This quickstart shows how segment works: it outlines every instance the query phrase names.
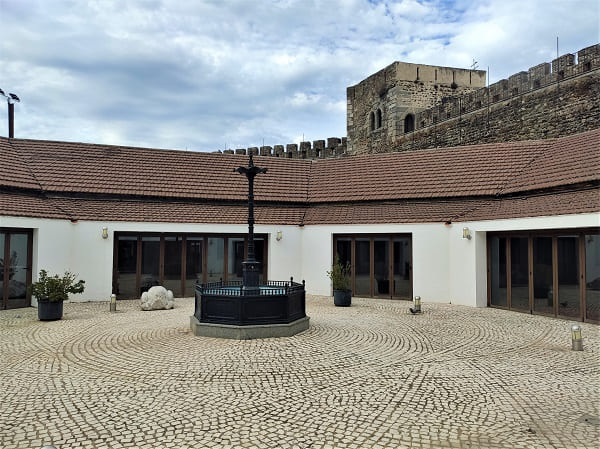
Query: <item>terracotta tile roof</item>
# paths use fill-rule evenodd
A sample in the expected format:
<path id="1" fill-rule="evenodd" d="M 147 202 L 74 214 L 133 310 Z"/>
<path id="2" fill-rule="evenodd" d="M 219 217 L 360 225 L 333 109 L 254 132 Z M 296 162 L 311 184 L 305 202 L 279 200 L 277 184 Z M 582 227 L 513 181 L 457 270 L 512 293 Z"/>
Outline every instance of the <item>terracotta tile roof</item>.
<path id="1" fill-rule="evenodd" d="M 321 224 L 356 224 L 457 222 L 501 219 L 600 212 L 600 189 L 587 189 L 589 190 L 571 191 L 513 198 L 491 199 L 433 199 L 428 201 L 408 200 L 375 204 L 359 203 L 340 205 L 335 204 L 312 206 L 307 211 L 304 224 L 308 225 Z"/>
<path id="2" fill-rule="evenodd" d="M 543 151 L 549 141 L 531 141 L 478 145 L 439 149 L 431 149 L 359 156 L 342 159 L 322 160 L 317 162 L 311 174 L 309 197 L 310 202 L 381 200 L 420 198 L 435 198 L 490 195 L 496 194 L 518 173 Z"/>
<path id="3" fill-rule="evenodd" d="M 427 201 L 417 200 L 406 200 L 374 204 L 364 203 L 358 203 L 341 205 L 333 204 L 313 206 L 308 209 L 304 223 L 308 225 L 321 224 L 365 224 L 388 223 L 421 223 L 453 221 L 457 217 L 468 212 L 473 209 L 487 205 L 489 201 L 480 199 L 474 200 L 449 200 L 431 200 Z"/>
<path id="4" fill-rule="evenodd" d="M 256 156 L 256 164 L 268 168 L 269 172 L 256 178 L 255 199 L 278 202 L 309 203 L 482 196 L 537 189 L 600 179 L 600 129 L 558 139 L 512 142 L 369 155 L 323 160 L 294 160 Z M 233 172 L 234 168 L 247 163 L 246 156 L 59 142 L 0 138 L 1 166 L 0 185 L 28 188 L 41 188 L 48 192 L 70 192 L 216 200 L 245 200 L 247 186 L 245 177 Z"/>
<path id="5" fill-rule="evenodd" d="M 600 212 L 600 188 L 584 190 L 548 193 L 522 197 L 489 199 L 454 199 L 402 200 L 393 202 L 316 205 L 306 208 L 301 206 L 257 205 L 255 216 L 256 224 L 279 224 L 284 225 L 410 223 L 430 223 L 470 221 Z M 185 223 L 247 224 L 247 207 L 241 204 L 221 204 L 173 201 L 131 200 L 108 200 L 83 198 L 47 197 L 43 195 L 12 192 L 0 192 L 0 215 L 77 220 Z"/>
<path id="6" fill-rule="evenodd" d="M 553 139 L 522 171 L 505 185 L 501 193 L 508 193 L 547 188 L 597 180 L 600 178 L 600 129 L 558 139 Z"/>
<path id="7" fill-rule="evenodd" d="M 588 189 L 572 191 L 556 192 L 519 197 L 503 198 L 490 200 L 488 204 L 484 204 L 458 217 L 453 221 L 465 221 L 488 220 L 533 217 L 553 215 L 562 215 L 592 213 L 600 213 L 600 188 L 592 188 Z"/>
<path id="8" fill-rule="evenodd" d="M 118 221 L 158 222 L 175 223 L 208 223 L 231 224 L 246 224 L 248 216 L 247 206 L 242 204 L 224 204 L 189 202 L 140 200 L 110 200 L 78 198 L 53 197 L 48 200 L 67 213 L 72 219 L 83 220 Z M 255 224 L 300 224 L 305 212 L 305 207 L 275 206 L 266 206 L 258 204 L 255 209 Z"/>
<path id="9" fill-rule="evenodd" d="M 0 216 L 32 217 L 39 218 L 70 219 L 69 215 L 57 207 L 43 195 L 32 193 L 10 192 L 0 192 Z"/>
<path id="10" fill-rule="evenodd" d="M 20 139 L 11 139 L 11 144 L 20 160 L 10 163 L 15 167 L 28 165 L 45 192 L 71 192 L 126 195 L 153 196 L 167 198 L 186 198 L 232 200 L 244 200 L 247 196 L 247 182 L 244 176 L 232 171 L 240 165 L 247 165 L 247 156 L 183 151 L 154 149 Z M 266 199 L 273 201 L 305 202 L 310 161 L 282 159 L 267 157 L 255 157 L 255 164 L 268 169 L 268 173 L 259 175 L 255 184 L 255 196 L 257 200 Z M 12 171 L 9 166 L 1 171 Z"/>
<path id="11" fill-rule="evenodd" d="M 33 176 L 24 159 L 18 156 L 14 150 L 9 140 L 5 138 L 0 138 L 0 186 L 33 189 L 40 189 L 40 185 Z"/>
<path id="12" fill-rule="evenodd" d="M 319 160 L 294 160 L 256 156 L 255 163 L 270 170 L 258 177 L 255 186 L 255 198 L 264 207 L 257 210 L 257 222 L 299 224 L 432 222 L 481 217 L 499 218 L 514 214 L 538 213 L 537 205 L 546 204 L 546 210 L 539 209 L 540 215 L 554 215 L 576 210 L 591 210 L 595 198 L 593 194 L 574 193 L 570 205 L 558 200 L 566 195 L 553 193 L 543 197 L 530 197 L 531 210 L 520 209 L 524 202 L 510 199 L 505 195 L 529 194 L 536 190 L 560 187 L 571 190 L 600 180 L 600 129 L 558 139 L 491 144 Z M 21 189 L 23 204 L 18 204 L 17 194 L 3 194 L 0 215 L 38 216 L 112 220 L 226 223 L 246 223 L 246 177 L 232 171 L 236 167 L 247 164 L 246 156 L 73 143 L 0 138 L 0 188 L 7 190 Z M 41 193 L 53 198 L 45 200 Z"/>

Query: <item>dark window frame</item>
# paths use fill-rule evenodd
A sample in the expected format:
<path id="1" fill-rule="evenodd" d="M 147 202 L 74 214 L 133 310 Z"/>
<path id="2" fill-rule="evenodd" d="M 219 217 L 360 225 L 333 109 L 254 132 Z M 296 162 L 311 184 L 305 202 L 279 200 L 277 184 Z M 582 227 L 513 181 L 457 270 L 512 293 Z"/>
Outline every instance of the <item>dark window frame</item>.
<path id="1" fill-rule="evenodd" d="M 3 282 L 3 286 L 0 290 L 0 310 L 27 307 L 31 306 L 31 295 L 29 288 L 32 282 L 33 245 L 33 229 L 29 228 L 20 228 L 0 227 L 0 235 L 4 240 L 4 252 L 0 256 L 4 260 L 10 260 L 10 236 L 16 234 L 27 235 L 27 249 L 26 272 L 25 280 L 26 288 L 26 295 L 24 299 L 8 299 L 9 282 Z M 3 264 L 3 279 L 8 281 L 9 275 L 10 265 Z"/>
<path id="2" fill-rule="evenodd" d="M 358 296 L 356 293 L 356 278 L 355 274 L 356 260 L 356 246 L 355 244 L 357 239 L 369 239 L 370 293 L 367 297 L 377 298 L 398 299 L 412 300 L 413 290 L 413 242 L 412 233 L 345 233 L 341 234 L 333 234 L 332 239 L 332 254 L 334 260 L 337 253 L 337 244 L 338 240 L 346 240 L 350 239 L 351 251 L 351 286 L 354 296 Z M 408 238 L 410 250 L 410 260 L 408 268 L 409 284 L 409 297 L 399 296 L 395 295 L 394 274 L 394 239 L 399 238 Z M 374 240 L 387 239 L 388 245 L 388 286 L 387 290 L 390 294 L 376 294 L 375 277 Z"/>
<path id="3" fill-rule="evenodd" d="M 164 284 L 164 247 L 165 237 L 181 237 L 181 278 L 179 292 L 185 296 L 186 288 L 187 258 L 187 238 L 202 238 L 202 262 L 203 266 L 202 273 L 203 278 L 200 282 L 205 283 L 207 278 L 207 262 L 208 238 L 224 238 L 223 269 L 223 281 L 227 281 L 228 273 L 228 242 L 230 238 L 244 238 L 244 260 L 247 256 L 247 249 L 248 245 L 247 234 L 241 233 L 206 233 L 196 232 L 192 233 L 172 232 L 150 232 L 116 231 L 114 235 L 113 258 L 113 291 L 119 299 L 138 299 L 141 294 L 141 251 L 142 247 L 141 242 L 142 237 L 160 237 L 159 286 Z M 135 290 L 138 294 L 137 297 L 124 297 L 119 293 L 118 244 L 120 236 L 137 237 L 136 282 Z M 256 233 L 255 238 L 255 246 L 262 238 L 263 246 L 263 255 L 262 273 L 263 279 L 267 279 L 268 267 L 268 233 Z"/>
<path id="4" fill-rule="evenodd" d="M 600 235 L 600 227 L 584 228 L 537 230 L 513 231 L 496 231 L 487 233 L 486 249 L 487 255 L 486 261 L 487 265 L 487 306 L 518 312 L 593 323 L 600 324 L 600 321 L 588 318 L 586 303 L 586 268 L 585 235 Z M 578 252 L 577 256 L 579 288 L 579 316 L 564 315 L 559 312 L 558 303 L 560 296 L 558 273 L 558 237 L 577 237 Z M 534 310 L 534 287 L 535 283 L 533 265 L 533 240 L 537 237 L 552 237 L 552 313 L 546 313 Z M 512 308 L 511 299 L 511 238 L 518 238 L 527 237 L 528 243 L 529 309 L 525 310 Z M 490 239 L 494 237 L 506 237 L 507 262 L 506 266 L 507 286 L 507 303 L 506 307 L 491 304 L 491 265 L 492 267 Z"/>

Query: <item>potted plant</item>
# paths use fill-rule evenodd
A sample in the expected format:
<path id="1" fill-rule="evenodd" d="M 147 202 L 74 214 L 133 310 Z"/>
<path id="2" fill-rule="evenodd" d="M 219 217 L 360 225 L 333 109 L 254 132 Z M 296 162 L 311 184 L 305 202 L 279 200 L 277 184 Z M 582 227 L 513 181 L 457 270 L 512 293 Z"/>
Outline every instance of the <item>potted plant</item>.
<path id="1" fill-rule="evenodd" d="M 39 278 L 37 282 L 32 283 L 30 288 L 31 294 L 37 298 L 38 304 L 38 318 L 43 321 L 54 320 L 58 320 L 62 318 L 63 312 L 63 301 L 67 300 L 69 294 L 78 294 L 83 292 L 85 281 L 81 280 L 74 282 L 77 276 L 67 271 L 61 278 L 59 275 L 49 276 L 46 270 L 39 271 Z"/>
<path id="2" fill-rule="evenodd" d="M 331 271 L 327 271 L 327 276 L 331 279 L 333 287 L 334 303 L 337 306 L 350 306 L 352 294 L 351 285 L 351 276 L 350 278 L 351 268 L 350 263 L 342 264 L 339 259 L 339 256 L 336 255 Z"/>

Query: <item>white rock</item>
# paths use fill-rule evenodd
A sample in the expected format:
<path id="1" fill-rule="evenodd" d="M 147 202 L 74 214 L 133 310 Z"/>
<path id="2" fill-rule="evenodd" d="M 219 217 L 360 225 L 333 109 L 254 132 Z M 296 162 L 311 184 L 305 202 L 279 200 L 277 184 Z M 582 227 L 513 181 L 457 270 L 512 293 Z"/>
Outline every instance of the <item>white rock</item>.
<path id="1" fill-rule="evenodd" d="M 172 309 L 174 306 L 174 299 L 172 291 L 168 290 L 161 286 L 153 286 L 148 291 L 143 293 L 141 297 L 141 310 L 147 310 Z"/>

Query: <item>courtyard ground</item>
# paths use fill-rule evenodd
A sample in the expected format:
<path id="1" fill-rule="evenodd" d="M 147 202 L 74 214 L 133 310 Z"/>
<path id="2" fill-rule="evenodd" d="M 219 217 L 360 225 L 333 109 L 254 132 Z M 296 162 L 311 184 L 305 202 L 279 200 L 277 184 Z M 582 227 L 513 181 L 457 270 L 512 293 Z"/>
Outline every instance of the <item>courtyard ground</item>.
<path id="1" fill-rule="evenodd" d="M 174 310 L 142 312 L 137 301 L 120 301 L 117 313 L 110 313 L 108 303 L 66 303 L 64 319 L 56 322 L 38 322 L 35 308 L 0 311 L 0 448 L 35 448 L 52 443 L 59 449 L 80 448 L 585 448 L 600 447 L 600 331 L 597 325 L 583 323 L 584 352 L 570 351 L 570 321 L 484 308 L 424 303 L 422 316 L 409 314 L 410 302 L 354 298 L 351 308 L 334 308 L 332 298 L 311 296 L 306 299 L 311 328 L 291 338 L 239 341 L 194 337 L 189 328 L 189 317 L 193 312 L 193 299 L 177 300 Z"/>

